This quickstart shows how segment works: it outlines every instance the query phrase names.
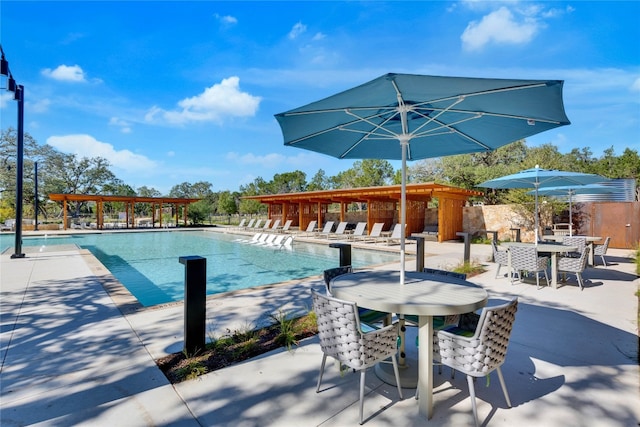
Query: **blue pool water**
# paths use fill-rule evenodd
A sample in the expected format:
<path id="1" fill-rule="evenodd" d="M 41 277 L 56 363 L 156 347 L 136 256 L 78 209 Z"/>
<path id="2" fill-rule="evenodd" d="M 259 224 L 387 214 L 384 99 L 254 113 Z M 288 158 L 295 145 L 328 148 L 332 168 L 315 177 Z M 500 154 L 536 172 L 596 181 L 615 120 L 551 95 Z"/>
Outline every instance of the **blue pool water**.
<path id="1" fill-rule="evenodd" d="M 46 247 L 63 244 L 73 244 L 90 251 L 131 293 L 144 307 L 182 300 L 184 293 L 184 265 L 179 263 L 179 257 L 194 255 L 205 257 L 207 261 L 207 294 L 214 294 L 292 280 L 320 274 L 325 269 L 338 266 L 340 250 L 323 245 L 294 242 L 292 250 L 280 250 L 235 242 L 239 238 L 250 238 L 244 236 L 203 231 L 128 232 L 74 235 L 61 237 L 23 238 L 23 247 Z M 398 254 L 352 249 L 352 262 L 357 267 L 387 262 L 398 261 Z M 14 234 L 2 234 L 0 238 L 0 246 L 3 250 L 14 245 Z"/>

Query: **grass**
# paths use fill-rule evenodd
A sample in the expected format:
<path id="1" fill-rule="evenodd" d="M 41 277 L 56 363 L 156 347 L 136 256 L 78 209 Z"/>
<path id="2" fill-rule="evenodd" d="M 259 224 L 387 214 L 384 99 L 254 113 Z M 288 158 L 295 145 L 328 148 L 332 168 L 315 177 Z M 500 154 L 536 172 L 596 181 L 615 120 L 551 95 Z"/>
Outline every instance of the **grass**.
<path id="1" fill-rule="evenodd" d="M 157 364 L 171 383 L 177 383 L 188 380 L 195 379 L 201 375 L 229 366 L 273 350 L 284 347 L 290 350 L 302 339 L 317 334 L 316 315 L 312 311 L 301 317 L 291 317 L 285 311 L 280 311 L 271 317 L 275 324 L 262 328 L 256 329 L 253 325 L 247 324 L 233 331 L 227 330 L 227 334 L 218 338 L 210 336 L 210 341 L 204 350 L 192 355 L 181 352 L 171 354 L 156 361 Z"/>

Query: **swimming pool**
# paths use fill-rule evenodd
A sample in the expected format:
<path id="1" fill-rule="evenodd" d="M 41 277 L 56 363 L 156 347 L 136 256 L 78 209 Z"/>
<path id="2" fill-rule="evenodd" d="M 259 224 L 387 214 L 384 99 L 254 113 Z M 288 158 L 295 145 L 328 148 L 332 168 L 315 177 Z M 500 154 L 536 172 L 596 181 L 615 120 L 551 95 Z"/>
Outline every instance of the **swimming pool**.
<path id="1" fill-rule="evenodd" d="M 214 294 L 292 280 L 320 274 L 325 269 L 337 266 L 339 261 L 339 250 L 325 245 L 295 242 L 292 250 L 278 250 L 266 247 L 240 243 L 233 241 L 246 236 L 205 231 L 158 231 L 154 232 L 127 232 L 84 234 L 36 238 L 23 238 L 23 247 L 39 247 L 44 248 L 55 245 L 72 244 L 89 251 L 116 277 L 143 306 L 150 306 L 183 300 L 184 294 L 184 265 L 179 263 L 179 257 L 194 255 L 205 257 L 207 261 L 207 294 Z M 398 254 L 378 251 L 354 249 L 351 254 L 354 267 L 398 261 Z M 0 246 L 3 250 L 13 246 L 14 234 L 0 235 Z"/>

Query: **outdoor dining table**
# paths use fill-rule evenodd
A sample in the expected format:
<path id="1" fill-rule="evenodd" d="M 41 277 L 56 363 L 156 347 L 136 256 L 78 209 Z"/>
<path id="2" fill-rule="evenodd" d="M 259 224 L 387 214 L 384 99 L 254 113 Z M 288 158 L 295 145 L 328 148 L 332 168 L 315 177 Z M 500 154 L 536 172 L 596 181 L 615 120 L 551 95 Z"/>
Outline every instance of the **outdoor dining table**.
<path id="1" fill-rule="evenodd" d="M 586 241 L 587 245 L 590 248 L 588 264 L 594 266 L 594 243 L 602 240 L 602 236 L 578 236 L 574 235 L 573 237 L 584 237 Z M 542 237 L 544 241 L 545 240 L 559 242 L 561 243 L 566 236 L 558 235 L 546 235 Z"/>
<path id="2" fill-rule="evenodd" d="M 400 284 L 400 275 L 399 271 L 375 270 L 365 270 L 339 276 L 331 281 L 331 294 L 340 299 L 356 302 L 361 307 L 392 313 L 419 316 L 418 377 L 417 386 L 419 393 L 419 413 L 428 419 L 432 417 L 433 409 L 433 316 L 451 315 L 472 312 L 486 305 L 488 296 L 486 291 L 473 283 L 453 277 L 417 272 L 405 272 L 405 285 Z"/>
<path id="3" fill-rule="evenodd" d="M 572 252 L 577 250 L 576 246 L 546 243 L 538 243 L 536 246 L 534 243 L 520 242 L 504 242 L 500 244 L 507 247 L 512 246 L 535 246 L 538 253 L 550 253 L 551 257 L 551 284 L 555 290 L 557 287 L 558 277 L 557 258 L 558 253 Z M 512 274 L 511 267 L 511 254 L 508 250 L 508 268 L 509 274 Z"/>

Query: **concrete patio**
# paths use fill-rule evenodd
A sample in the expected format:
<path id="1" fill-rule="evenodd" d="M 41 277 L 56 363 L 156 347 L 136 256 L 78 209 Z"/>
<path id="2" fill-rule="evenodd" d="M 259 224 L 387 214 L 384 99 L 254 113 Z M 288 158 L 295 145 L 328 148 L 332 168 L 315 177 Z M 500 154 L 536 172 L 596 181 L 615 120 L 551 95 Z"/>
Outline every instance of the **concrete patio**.
<path id="1" fill-rule="evenodd" d="M 314 391 L 322 355 L 316 337 L 304 341 L 293 351 L 279 350 L 193 380 L 171 386 L 153 360 L 183 348 L 183 308 L 181 303 L 139 310 L 108 273 L 88 252 L 62 246 L 41 252 L 28 248 L 25 259 L 10 259 L 10 253 L 1 254 L 1 382 L 0 425 L 5 426 L 39 425 L 44 426 L 339 426 L 358 425 L 358 375 L 348 372 L 342 377 L 334 363 L 327 366 L 321 394 Z M 585 270 L 586 288 L 581 292 L 573 276 L 563 287 L 537 290 L 535 284 L 517 282 L 512 286 L 506 277 L 494 278 L 497 265 L 489 262 L 490 245 L 472 245 L 471 257 L 487 265 L 488 271 L 469 280 L 485 288 L 493 301 L 519 297 L 520 305 L 503 371 L 513 406 L 507 409 L 496 375 L 476 383 L 480 421 L 491 426 L 637 426 L 640 421 L 640 373 L 638 363 L 638 279 L 628 250 L 608 250 L 608 267 L 599 266 Z M 399 401 L 395 387 L 382 383 L 372 371 L 368 373 L 364 411 L 367 426 L 451 426 L 472 425 L 471 404 L 464 376 L 459 374 L 452 381 L 446 368 L 441 376 L 435 371 L 435 414 L 429 422 L 419 417 L 413 389 L 403 389 L 404 399 Z M 309 288 L 323 288 L 320 277 L 210 298 L 207 303 L 208 332 L 215 336 L 251 324 L 260 325 L 277 310 L 306 311 L 310 307 Z M 427 243 L 425 266 L 447 268 L 462 262 L 462 243 Z M 398 269 L 397 264 L 378 268 Z M 416 265 L 410 260 L 408 270 Z"/>

